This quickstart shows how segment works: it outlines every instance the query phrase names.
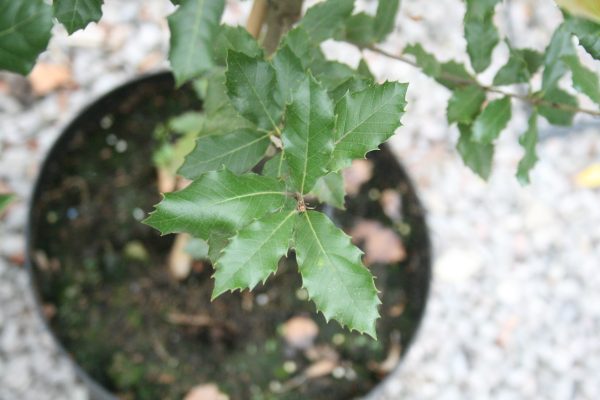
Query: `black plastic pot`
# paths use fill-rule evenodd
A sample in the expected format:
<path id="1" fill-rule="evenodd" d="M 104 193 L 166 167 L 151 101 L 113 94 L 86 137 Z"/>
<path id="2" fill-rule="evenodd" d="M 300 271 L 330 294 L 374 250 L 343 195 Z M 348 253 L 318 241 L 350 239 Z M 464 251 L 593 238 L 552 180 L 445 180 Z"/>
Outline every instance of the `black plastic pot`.
<path id="1" fill-rule="evenodd" d="M 110 130 L 111 118 L 126 119 L 133 107 L 141 107 L 151 99 L 143 92 L 150 89 L 153 94 L 158 90 L 166 107 L 171 107 L 170 101 L 175 90 L 172 76 L 168 73 L 159 73 L 134 80 L 108 93 L 84 109 L 64 130 L 50 151 L 40 172 L 31 201 L 27 235 L 28 251 L 27 265 L 33 291 L 36 295 L 38 308 L 47 328 L 55 338 L 65 356 L 72 359 L 72 349 L 67 350 L 59 338 L 60 327 L 48 323 L 43 308 L 44 304 L 57 300 L 49 288 L 58 283 L 48 281 L 48 270 L 56 267 L 55 259 L 60 253 L 50 254 L 57 249 L 63 249 L 60 234 L 45 236 L 40 227 L 78 218 L 78 213 L 85 211 L 85 201 L 102 201 L 102 195 L 97 198 L 82 200 L 79 188 L 71 194 L 68 188 L 53 186 L 65 165 L 69 168 L 78 168 L 69 164 L 69 153 L 74 148 L 96 140 L 86 133 L 86 127 L 99 126 Z M 422 208 L 410 180 L 389 149 L 385 145 L 382 150 L 369 155 L 375 166 L 376 171 L 384 171 L 381 177 L 374 176 L 372 183 L 377 185 L 379 180 L 396 179 L 391 183 L 400 187 L 403 203 L 401 211 L 404 219 L 413 230 L 405 239 L 408 247 L 419 249 L 410 255 L 403 271 L 408 281 L 406 292 L 408 311 L 413 317 L 409 340 L 403 342 L 403 349 L 414 339 L 419 322 L 424 312 L 430 283 L 430 243 Z M 89 387 L 93 399 L 117 399 L 110 391 L 100 385 L 74 361 L 75 369 L 80 379 Z M 84 204 L 79 208 L 63 208 L 55 215 L 47 213 L 46 203 L 58 199 Z M 80 182 L 72 182 L 75 186 L 85 184 L 86 179 L 95 178 L 95 169 L 77 172 Z M 368 214 L 374 212 L 366 205 L 358 202 L 349 205 L 348 212 L 357 211 Z M 189 98 L 177 107 L 187 108 L 200 105 Z M 116 175 L 111 178 L 117 189 L 128 183 L 119 181 L 123 177 Z M 156 202 L 156 194 L 144 204 L 139 205 L 147 212 L 150 205 Z M 138 137 L 133 143 L 135 149 L 145 145 L 143 137 Z M 160 243 L 154 250 L 164 252 L 168 246 Z M 148 173 L 152 174 L 152 161 L 146 157 Z M 98 234 L 102 235 L 102 226 L 94 221 Z M 116 137 L 112 145 L 116 151 L 120 138 Z M 146 132 L 148 143 L 152 143 L 151 132 Z M 336 211 L 334 217 L 344 219 L 343 215 Z M 46 251 L 43 255 L 38 251 L 42 246 Z M 148 192 L 156 192 L 156 188 L 149 187 Z M 86 243 L 73 243 L 76 248 Z M 366 187 L 362 189 L 367 193 L 370 189 Z M 84 302 L 87 296 L 80 294 Z M 144 125 L 144 120 L 135 122 Z M 124 198 L 122 202 L 133 201 Z M 105 221 L 108 225 L 114 221 Z M 376 393 L 376 388 L 370 393 Z"/>

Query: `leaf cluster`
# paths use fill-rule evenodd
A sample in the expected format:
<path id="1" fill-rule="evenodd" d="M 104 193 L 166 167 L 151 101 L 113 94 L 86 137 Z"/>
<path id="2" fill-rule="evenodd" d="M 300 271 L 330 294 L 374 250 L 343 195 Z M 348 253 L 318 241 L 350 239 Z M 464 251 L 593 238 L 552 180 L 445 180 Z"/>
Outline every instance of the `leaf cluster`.
<path id="1" fill-rule="evenodd" d="M 363 61 L 357 69 L 326 59 L 319 46 L 320 42 L 343 32 L 353 9 L 353 0 L 329 0 L 311 8 L 297 26 L 284 36 L 276 53 L 267 58 L 255 39 L 240 27 L 200 25 L 207 29 L 193 41 L 184 41 L 177 32 L 196 32 L 193 26 L 179 26 L 171 40 L 203 50 L 206 65 L 181 63 L 180 56 L 171 59 L 180 84 L 193 76 L 201 75 L 205 106 L 198 128 L 195 147 L 184 160 L 179 173 L 193 182 L 184 190 L 167 194 L 146 222 L 164 233 L 185 232 L 208 243 L 208 255 L 215 268 L 213 298 L 229 291 L 253 288 L 276 272 L 280 259 L 294 250 L 303 283 L 311 299 L 327 319 L 334 319 L 348 327 L 375 337 L 379 300 L 373 277 L 362 261 L 362 253 L 326 215 L 312 208 L 322 200 L 342 209 L 345 195 L 341 170 L 388 139 L 400 125 L 400 119 L 405 107 L 406 84 L 391 82 L 376 84 Z M 173 24 L 188 24 L 188 20 L 177 17 L 184 7 L 195 1 L 184 2 L 170 19 Z M 202 20 L 204 14 L 215 10 L 197 9 L 194 21 Z M 222 8 L 212 1 L 210 6 L 222 13 Z M 188 18 L 192 10 L 188 8 L 180 17 Z M 181 51 L 173 46 L 172 53 Z M 187 65 L 197 68 L 192 72 Z"/>
<path id="2" fill-rule="evenodd" d="M 514 48 L 507 38 L 502 38 L 509 50 L 508 60 L 495 74 L 492 86 L 481 84 L 477 75 L 486 71 L 491 63 L 493 51 L 501 41 L 501 36 L 494 23 L 494 16 L 500 4 L 500 0 L 466 0 L 464 30 L 471 67 L 452 61 L 440 62 L 419 44 L 408 45 L 403 53 L 411 56 L 424 73 L 435 79 L 452 92 L 447 108 L 448 124 L 456 123 L 460 134 L 457 149 L 466 165 L 484 179 L 488 179 L 492 169 L 495 141 L 511 120 L 514 99 L 527 102 L 531 107 L 528 126 L 518 141 L 524 148 L 524 155 L 517 167 L 517 179 L 524 184 L 529 183 L 529 174 L 537 160 L 536 147 L 538 139 L 538 119 L 541 115 L 551 124 L 562 126 L 571 126 L 575 114 L 580 111 L 578 98 L 571 92 L 577 91 L 591 99 L 596 105 L 600 105 L 600 82 L 598 74 L 582 63 L 576 49 L 575 40 L 594 60 L 600 60 L 600 24 L 564 13 L 564 21 L 556 30 L 544 52 L 523 48 Z M 502 88 L 510 85 L 520 85 L 527 91 L 526 95 L 514 94 Z M 572 89 L 566 88 L 564 77 L 570 74 Z M 541 85 L 533 84 L 541 76 Z M 600 115 L 597 111 L 590 111 L 596 115 Z"/>
<path id="3" fill-rule="evenodd" d="M 554 125 L 570 125 L 579 107 L 576 90 L 600 106 L 599 75 L 580 60 L 579 53 L 585 51 L 595 60 L 600 60 L 600 26 L 597 9 L 587 8 L 568 11 L 544 52 L 516 47 L 498 31 L 494 19 L 501 0 L 465 0 L 464 33 L 470 62 L 468 66 L 454 61 L 441 62 L 419 44 L 407 45 L 402 56 L 393 56 L 377 47 L 393 30 L 400 0 L 379 0 L 376 14 L 354 13 L 354 0 L 325 0 L 310 8 L 300 22 L 283 37 L 275 53 L 269 56 L 245 29 L 220 24 L 226 0 L 171 0 L 178 8 L 167 18 L 171 34 L 169 57 L 177 85 L 192 81 L 204 100 L 203 113 L 191 112 L 167 122 L 154 133 L 161 144 L 154 162 L 166 171 L 176 172 L 193 182 L 182 191 L 167 194 L 146 222 L 163 233 L 186 232 L 193 236 L 195 253 L 208 256 L 215 267 L 215 287 L 213 297 L 238 289 L 252 288 L 276 272 L 279 260 L 295 252 L 303 284 L 319 311 L 347 326 L 374 337 L 379 301 L 372 275 L 362 263 L 362 253 L 326 215 L 312 208 L 320 202 L 344 208 L 344 186 L 341 170 L 394 135 L 404 111 L 407 85 L 395 82 L 376 83 L 364 59 L 356 68 L 325 58 L 319 43 L 329 39 L 340 40 L 420 66 L 422 71 L 452 92 L 447 108 L 448 123 L 457 125 L 459 133 L 457 148 L 465 164 L 485 180 L 490 176 L 496 141 L 511 121 L 514 100 L 525 101 L 531 108 L 527 127 L 519 139 L 525 153 L 517 168 L 517 179 L 525 184 L 537 160 L 538 123 L 541 116 Z M 39 53 L 47 47 L 54 17 L 71 33 L 102 17 L 102 0 L 54 0 L 50 6 L 45 0 L 0 0 L 0 69 L 29 74 Z M 504 41 L 510 53 L 506 63 L 495 74 L 492 85 L 481 84 L 479 75 L 489 70 L 495 48 Z M 176 132 L 180 139 L 172 144 L 166 132 Z M 519 92 L 508 92 L 504 87 L 517 85 Z M 9 200 L 2 196 L 0 208 Z"/>

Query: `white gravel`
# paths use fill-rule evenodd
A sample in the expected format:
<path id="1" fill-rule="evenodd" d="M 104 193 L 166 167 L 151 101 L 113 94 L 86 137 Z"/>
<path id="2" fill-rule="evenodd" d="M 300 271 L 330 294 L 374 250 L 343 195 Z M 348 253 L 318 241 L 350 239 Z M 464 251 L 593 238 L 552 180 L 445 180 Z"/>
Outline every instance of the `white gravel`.
<path id="1" fill-rule="evenodd" d="M 539 144 L 540 161 L 533 172 L 531 185 L 522 189 L 513 176 L 522 151 L 515 140 L 525 127 L 524 109 L 515 102 L 515 119 L 499 141 L 491 182 L 485 184 L 465 167 L 454 149 L 457 133 L 445 123 L 445 104 L 450 93 L 411 68 L 369 52 L 370 66 L 379 78 L 410 81 L 408 113 L 392 144 L 414 178 L 425 204 L 435 248 L 434 279 L 426 317 L 418 337 L 398 374 L 387 382 L 378 399 L 558 399 L 599 399 L 600 395 L 600 276 L 597 272 L 600 262 L 600 190 L 577 188 L 573 177 L 587 166 L 600 161 L 600 122 L 579 117 L 576 130 L 559 130 L 542 125 L 543 141 Z M 86 391 L 76 380 L 70 363 L 58 353 L 33 309 L 25 273 L 19 265 L 23 257 L 26 202 L 41 160 L 63 125 L 90 99 L 139 73 L 164 67 L 168 38 L 164 17 L 171 9 L 166 0 L 106 0 L 104 22 L 68 38 L 61 28 L 56 28 L 56 36 L 41 60 L 70 66 L 76 89 L 55 91 L 43 97 L 26 96 L 18 100 L 9 93 L 23 82 L 17 77 L 0 74 L 0 186 L 9 188 L 22 198 L 0 222 L 0 400 L 86 399 Z M 441 58 L 466 60 L 461 24 L 464 7 L 460 0 L 404 0 L 396 32 L 384 46 L 392 52 L 418 40 Z M 496 20 L 520 47 L 543 48 L 561 17 L 550 0 L 505 0 Z M 229 2 L 227 21 L 243 20 L 250 2 Z M 325 45 L 331 57 L 353 60 L 357 54 L 330 43 Z M 503 44 L 494 53 L 492 72 L 500 68 L 508 53 Z M 364 0 L 362 6 L 367 10 L 373 6 Z M 489 81 L 494 73 L 487 73 L 483 79 Z"/>

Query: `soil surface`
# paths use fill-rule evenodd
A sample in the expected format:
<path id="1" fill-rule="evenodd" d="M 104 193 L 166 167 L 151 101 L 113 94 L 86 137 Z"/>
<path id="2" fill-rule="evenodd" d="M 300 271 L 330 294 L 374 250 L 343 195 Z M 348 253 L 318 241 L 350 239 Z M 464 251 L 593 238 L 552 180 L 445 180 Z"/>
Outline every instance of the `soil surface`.
<path id="1" fill-rule="evenodd" d="M 174 90 L 172 79 L 165 75 L 151 80 L 143 80 L 101 99 L 74 121 L 53 151 L 45 166 L 34 199 L 31 224 L 30 257 L 43 308 L 53 332 L 75 361 L 95 380 L 122 399 L 180 399 L 195 386 L 212 383 L 232 399 L 315 399 L 342 400 L 364 395 L 396 366 L 415 333 L 424 309 L 429 281 L 429 243 L 420 205 L 409 181 L 388 149 L 369 154 L 373 176 L 357 188 L 358 194 L 346 198 L 346 212 L 325 209 L 348 233 L 367 221 L 381 232 L 392 232 L 402 245 L 400 261 L 384 264 L 367 251 L 383 304 L 377 329 L 379 341 L 343 329 L 335 322 L 327 323 L 306 298 L 292 253 L 281 263 L 278 273 L 253 291 L 223 295 L 210 303 L 212 266 L 206 262 L 196 262 L 189 277 L 181 283 L 172 279 L 164 264 L 174 237 L 163 237 L 140 222 L 160 199 L 152 159 L 154 147 L 153 132 L 158 124 L 184 111 L 202 108 L 191 88 Z M 312 339 L 313 323 L 318 327 L 318 334 Z M 369 238 L 357 244 L 369 248 Z"/>

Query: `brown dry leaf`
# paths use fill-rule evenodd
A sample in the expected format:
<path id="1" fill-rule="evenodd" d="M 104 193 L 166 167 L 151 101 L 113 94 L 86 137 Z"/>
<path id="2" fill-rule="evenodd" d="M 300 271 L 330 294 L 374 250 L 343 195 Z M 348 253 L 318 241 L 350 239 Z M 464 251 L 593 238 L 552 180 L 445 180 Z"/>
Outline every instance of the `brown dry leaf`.
<path id="1" fill-rule="evenodd" d="M 368 265 L 375 263 L 393 263 L 403 261 L 406 257 L 406 251 L 402 242 L 397 234 L 392 230 L 373 220 L 360 220 L 353 228 L 350 233 L 354 242 L 359 243 L 364 242 L 364 247 L 365 255 L 364 262 Z"/>
<path id="2" fill-rule="evenodd" d="M 338 364 L 336 361 L 328 359 L 323 359 L 312 364 L 308 367 L 306 369 L 303 373 L 304 377 L 311 379 L 322 377 L 328 375 L 336 368 Z"/>
<path id="3" fill-rule="evenodd" d="M 332 347 L 328 345 L 316 345 L 305 350 L 304 354 L 309 360 L 314 361 L 325 359 L 333 360 L 337 362 L 340 357 L 339 353 Z"/>
<path id="4" fill-rule="evenodd" d="M 353 161 L 350 167 L 346 168 L 343 172 L 345 191 L 350 195 L 355 195 L 359 193 L 360 187 L 372 177 L 373 169 L 373 164 L 368 160 L 360 159 Z"/>
<path id="5" fill-rule="evenodd" d="M 300 349 L 305 349 L 311 346 L 319 331 L 319 329 L 317 325 L 311 318 L 303 316 L 295 316 L 283 324 L 283 335 L 286 342 L 291 346 Z"/>
<path id="6" fill-rule="evenodd" d="M 380 200 L 384 213 L 391 219 L 395 222 L 401 221 L 402 217 L 402 199 L 400 194 L 397 190 L 387 189 L 382 192 Z"/>
<path id="7" fill-rule="evenodd" d="M 217 385 L 213 384 L 204 384 L 195 387 L 191 389 L 185 397 L 184 400 L 229 400 L 229 396 L 228 396 L 220 391 Z"/>
<path id="8" fill-rule="evenodd" d="M 181 281 L 186 279 L 190 275 L 193 260 L 190 254 L 185 250 L 191 238 L 190 234 L 181 233 L 176 236 L 175 242 L 172 247 L 169 255 L 168 264 L 170 273 L 175 279 Z"/>
<path id="9" fill-rule="evenodd" d="M 175 176 L 165 169 L 161 168 L 158 168 L 158 188 L 161 193 L 167 193 L 171 192 L 175 190 L 177 185 L 177 177 Z"/>
<path id="10" fill-rule="evenodd" d="M 38 96 L 43 96 L 51 92 L 61 88 L 73 88 L 75 85 L 70 68 L 64 65 L 44 63 L 38 63 L 34 68 L 28 77 L 28 79 L 32 87 L 34 94 Z"/>
<path id="11" fill-rule="evenodd" d="M 386 359 L 380 363 L 370 362 L 369 368 L 381 374 L 387 374 L 394 370 L 400 361 L 402 353 L 401 341 L 401 337 L 400 332 L 394 331 L 389 339 L 391 339 L 390 346 Z"/>

